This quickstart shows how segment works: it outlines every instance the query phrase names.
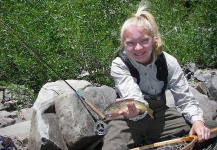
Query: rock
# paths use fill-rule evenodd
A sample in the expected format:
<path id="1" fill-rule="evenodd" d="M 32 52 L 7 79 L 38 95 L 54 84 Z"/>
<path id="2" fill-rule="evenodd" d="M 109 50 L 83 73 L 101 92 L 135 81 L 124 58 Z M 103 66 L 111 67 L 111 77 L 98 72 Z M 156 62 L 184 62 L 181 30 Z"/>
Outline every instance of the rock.
<path id="1" fill-rule="evenodd" d="M 20 111 L 19 112 L 15 111 L 17 114 L 18 115 L 16 119 L 16 122 L 21 122 L 29 120 L 31 120 L 32 116 L 32 110 L 33 112 L 32 106 L 31 108 L 27 108 L 23 109 Z"/>
<path id="2" fill-rule="evenodd" d="M 3 99 L 4 92 L 2 91 L 0 91 L 0 104 L 4 98 Z"/>
<path id="3" fill-rule="evenodd" d="M 31 120 L 32 114 L 32 109 L 30 108 L 26 109 L 23 109 L 20 111 L 19 112 L 15 111 L 10 112 L 3 110 L 5 111 L 0 111 L 0 128 L 7 127 L 5 126 L 13 125 L 13 124 L 29 120 Z"/>
<path id="4" fill-rule="evenodd" d="M 69 149 L 83 149 L 87 146 L 98 140 L 99 137 L 95 135 L 94 128 L 94 121 L 91 117 L 87 110 L 83 105 L 77 95 L 73 94 L 68 95 L 66 94 L 62 94 L 62 95 L 58 97 L 55 101 L 55 103 L 56 113 L 58 117 L 62 135 Z M 101 86 L 103 87 L 88 87 L 83 90 L 79 90 L 79 93 L 84 97 L 88 98 L 88 101 L 96 107 L 99 111 L 103 113 L 104 109 L 110 104 L 115 101 L 116 97 L 116 95 L 115 90 L 111 88 L 106 86 Z M 95 118 L 100 119 L 89 107 L 87 107 L 91 113 Z"/>
<path id="5" fill-rule="evenodd" d="M 211 99 L 212 97 L 212 99 L 217 101 L 217 75 L 213 76 L 210 80 L 207 81 L 208 93 L 210 97 Z"/>
<path id="6" fill-rule="evenodd" d="M 15 138 L 21 140 L 25 139 L 25 138 L 29 137 L 30 129 L 30 120 L 27 121 L 26 121 L 19 123 L 13 124 L 15 125 L 8 126 L 4 128 L 0 129 L 0 131 L 1 135 L 6 136 L 10 136 L 8 137 Z"/>
<path id="7" fill-rule="evenodd" d="M 31 122 L 31 128 L 29 136 L 28 149 L 37 150 L 42 150 L 51 149 L 55 150 L 62 149 L 68 149 L 63 141 L 63 140 L 61 135 L 59 135 L 60 133 L 59 126 L 55 113 L 56 112 L 52 113 L 50 111 L 46 112 L 46 111 L 41 114 L 39 113 L 42 113 L 38 111 L 33 109 L 33 114 Z"/>
<path id="8" fill-rule="evenodd" d="M 0 91 L 3 91 L 7 88 L 5 86 L 0 86 Z"/>
<path id="9" fill-rule="evenodd" d="M 202 109 L 204 114 L 204 118 L 209 119 L 213 119 L 214 116 L 216 112 L 217 108 L 217 103 L 215 101 L 211 100 L 205 95 L 202 94 L 195 89 L 194 88 L 190 88 L 191 91 L 195 97 L 196 100 L 198 100 L 200 108 Z"/>
<path id="10" fill-rule="evenodd" d="M 4 117 L 0 116 L 0 120 L 1 124 L 0 122 L 0 128 L 1 128 L 15 124 L 16 120 L 14 119 Z"/>
<path id="11" fill-rule="evenodd" d="M 202 94 L 195 89 L 191 87 L 190 86 L 190 91 L 192 92 L 195 97 L 195 98 L 199 103 L 201 109 L 203 110 L 204 114 L 204 118 L 213 119 L 216 113 L 217 107 L 217 103 L 215 101 L 211 100 L 205 95 Z M 175 106 L 174 101 L 174 99 L 171 92 L 168 89 L 166 92 L 167 104 L 167 106 L 172 107 L 174 107 Z"/>
<path id="12" fill-rule="evenodd" d="M 190 79 L 194 73 L 197 69 L 197 68 L 195 63 L 191 63 L 187 64 L 184 66 L 182 68 L 185 74 L 185 77 L 188 79 Z"/>
<path id="13" fill-rule="evenodd" d="M 24 150 L 27 145 L 28 139 L 29 136 L 31 123 L 30 120 L 29 121 L 25 121 L 20 123 L 17 123 L 13 125 L 8 126 L 4 128 L 0 129 L 0 135 L 5 136 L 11 138 L 14 143 L 18 149 L 19 150 Z"/>
<path id="14" fill-rule="evenodd" d="M 205 79 L 203 72 L 201 70 L 197 70 L 194 74 L 194 79 L 195 77 L 198 81 L 205 82 L 206 81 L 206 77 Z"/>
<path id="15" fill-rule="evenodd" d="M 206 95 L 208 94 L 208 89 L 205 82 L 202 82 L 198 83 L 198 84 L 196 88 L 197 90 L 198 91 L 203 94 Z"/>
<path id="16" fill-rule="evenodd" d="M 17 114 L 14 112 L 0 111 L 0 128 L 1 128 L 11 125 L 15 124 L 16 120 L 15 118 L 17 117 Z"/>
<path id="17" fill-rule="evenodd" d="M 65 143 L 61 137 L 62 136 L 58 136 L 59 132 L 55 135 L 60 138 L 56 142 L 51 140 L 55 140 L 55 136 L 50 138 L 51 131 L 50 133 L 50 122 L 56 125 L 59 125 L 55 118 L 53 121 L 49 119 L 46 114 L 48 113 L 52 113 L 53 120 L 55 117 L 55 111 L 54 104 L 55 98 L 64 93 L 74 93 L 74 92 L 67 84 L 62 81 L 55 81 L 57 82 L 53 82 L 45 84 L 40 91 L 36 100 L 33 106 L 33 113 L 31 127 L 30 138 L 28 145 L 29 149 L 35 149 L 39 150 L 44 148 L 51 144 L 54 146 L 49 146 L 55 149 L 66 149 L 66 147 Z M 92 85 L 89 83 L 84 81 L 76 82 L 77 83 L 75 86 L 75 81 L 66 81 L 76 89 L 81 88 Z M 59 130 L 58 126 L 55 131 L 60 131 Z"/>
<path id="18" fill-rule="evenodd" d="M 69 88 L 67 84 L 62 81 L 58 81 L 56 82 L 48 83 L 43 86 L 38 95 L 38 97 L 33 106 L 33 114 L 31 124 L 31 130 L 29 139 L 28 148 L 35 150 L 50 149 L 54 150 L 59 149 L 65 150 L 66 149 L 77 149 L 82 148 L 88 145 L 92 144 L 93 141 L 98 140 L 99 137 L 96 136 L 94 132 L 94 121 L 91 117 L 87 110 L 83 105 L 77 94 L 73 90 Z M 106 101 L 110 102 L 116 98 L 115 90 L 109 87 L 104 86 L 99 88 L 93 87 L 89 82 L 85 81 L 71 80 L 66 81 L 74 88 L 84 97 L 88 97 L 88 101 L 95 105 L 102 110 L 109 104 L 105 105 Z M 94 114 L 95 118 L 97 116 Z"/>

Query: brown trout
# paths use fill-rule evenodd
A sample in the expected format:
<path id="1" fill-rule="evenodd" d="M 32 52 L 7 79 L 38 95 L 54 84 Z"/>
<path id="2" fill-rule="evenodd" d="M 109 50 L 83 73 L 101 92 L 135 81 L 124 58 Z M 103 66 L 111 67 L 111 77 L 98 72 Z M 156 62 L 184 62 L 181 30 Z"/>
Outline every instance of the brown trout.
<path id="1" fill-rule="evenodd" d="M 154 111 L 148 107 L 143 103 L 139 101 L 137 101 L 133 99 L 124 99 L 126 100 L 117 101 L 111 104 L 106 108 L 105 109 L 105 115 L 107 115 L 111 114 L 116 113 L 120 110 L 126 110 L 124 111 L 128 110 L 128 106 L 127 108 L 126 103 L 128 103 L 133 102 L 138 110 L 139 109 L 141 110 L 139 111 L 146 112 L 147 112 L 150 117 L 154 119 L 153 112 L 154 114 Z"/>

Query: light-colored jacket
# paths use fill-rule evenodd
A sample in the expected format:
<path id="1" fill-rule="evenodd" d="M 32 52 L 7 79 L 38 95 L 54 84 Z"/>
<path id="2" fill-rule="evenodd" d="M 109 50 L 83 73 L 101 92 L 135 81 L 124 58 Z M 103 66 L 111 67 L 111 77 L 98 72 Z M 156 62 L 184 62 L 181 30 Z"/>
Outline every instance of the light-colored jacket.
<path id="1" fill-rule="evenodd" d="M 111 76 L 112 76 L 119 94 L 121 98 L 125 99 L 128 98 L 133 98 L 136 100 L 141 101 L 149 105 L 143 96 L 148 95 L 156 96 L 160 94 L 164 85 L 164 81 L 159 81 L 156 77 L 157 72 L 157 68 L 155 64 L 156 56 L 152 54 L 152 62 L 146 66 L 138 63 L 131 59 L 130 60 L 132 64 L 138 71 L 140 75 L 140 81 L 139 86 L 136 81 L 136 78 L 132 77 L 128 68 L 121 59 L 120 57 L 117 57 L 113 60 L 111 68 Z M 199 108 L 199 103 L 195 99 L 194 95 L 190 92 L 188 83 L 180 66 L 175 58 L 169 54 L 165 52 L 163 52 L 165 56 L 167 64 L 168 72 L 168 79 L 167 77 L 168 83 L 167 87 L 173 95 L 177 109 L 181 112 L 185 119 L 192 123 L 197 120 L 203 121 L 203 112 L 201 108 Z"/>

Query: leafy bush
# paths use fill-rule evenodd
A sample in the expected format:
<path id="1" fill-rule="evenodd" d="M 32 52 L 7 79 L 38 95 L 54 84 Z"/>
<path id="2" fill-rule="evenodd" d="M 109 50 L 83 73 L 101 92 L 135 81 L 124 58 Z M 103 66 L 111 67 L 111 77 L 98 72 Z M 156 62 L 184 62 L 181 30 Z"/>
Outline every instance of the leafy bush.
<path id="1" fill-rule="evenodd" d="M 42 85 L 49 81 L 56 81 L 58 78 L 52 70 L 46 68 L 45 65 L 38 58 L 45 62 L 59 74 L 60 74 L 62 79 L 76 79 L 82 71 L 87 71 L 90 75 L 85 78 L 85 79 L 104 84 L 111 84 L 109 65 L 114 57 L 115 51 L 119 44 L 118 39 L 118 32 L 120 24 L 124 18 L 130 14 L 126 12 L 131 12 L 129 2 L 103 1 L 94 0 L 84 1 L 76 0 L 74 1 L 27 1 L 23 2 L 15 1 L 1 1 L 1 15 L 1 46 L 4 53 L 1 53 L 2 63 L 1 67 L 4 73 L 2 76 L 5 76 L 5 80 L 20 84 L 26 84 L 31 86 L 34 90 L 38 91 Z"/>
<path id="2" fill-rule="evenodd" d="M 165 51 L 167 51 L 176 57 L 182 65 L 191 62 L 195 62 L 199 65 L 205 67 L 211 66 L 216 68 L 217 64 L 217 50 L 216 43 L 217 39 L 216 35 L 217 31 L 216 27 L 217 25 L 216 21 L 217 19 L 217 8 L 216 6 L 217 0 L 209 0 L 197 1 L 193 0 L 185 1 L 170 1 L 172 0 L 161 1 L 153 0 L 152 3 L 153 4 L 152 9 L 154 16 L 155 16 L 163 37 L 165 41 Z"/>
<path id="3" fill-rule="evenodd" d="M 112 86 L 113 82 L 110 77 L 110 65 L 116 53 L 119 46 L 119 30 L 124 20 L 134 12 L 135 12 L 140 1 L 120 0 L 121 1 L 109 0 L 90 0 L 82 1 L 78 0 L 68 1 L 60 1 L 56 0 L 44 1 L 27 1 L 10 0 L 6 1 L 0 1 L 1 16 L 0 25 L 1 29 L 0 34 L 0 43 L 1 47 L 0 60 L 0 84 L 7 82 L 29 87 L 37 93 L 46 82 L 60 79 L 51 69 L 46 67 L 47 65 L 54 69 L 61 77 L 61 79 L 83 79 L 94 83 Z M 191 1 L 186 2 L 182 1 L 164 0 L 166 1 L 152 0 L 150 10 L 154 15 L 165 43 L 165 50 L 173 55 L 179 60 L 180 64 L 185 64 L 188 62 L 193 61 L 201 65 L 206 66 L 210 64 L 217 65 L 216 53 L 216 24 L 217 16 L 215 4 L 217 0 Z M 88 76 L 78 77 L 83 72 L 88 72 Z M 189 3 L 189 7 L 185 6 Z"/>

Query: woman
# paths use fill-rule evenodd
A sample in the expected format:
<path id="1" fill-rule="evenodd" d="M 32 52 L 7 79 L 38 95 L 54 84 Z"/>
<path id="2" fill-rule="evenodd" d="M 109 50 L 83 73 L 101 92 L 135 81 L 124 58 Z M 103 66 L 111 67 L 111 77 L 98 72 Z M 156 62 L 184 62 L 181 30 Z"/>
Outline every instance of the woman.
<path id="1" fill-rule="evenodd" d="M 112 120 L 108 122 L 107 133 L 104 138 L 103 150 L 123 150 L 136 147 L 139 144 L 146 139 L 145 142 L 150 143 L 166 140 L 176 137 L 181 137 L 187 134 L 198 136 L 200 142 L 210 139 L 210 129 L 217 126 L 216 122 L 203 119 L 203 113 L 197 101 L 189 90 L 189 86 L 180 66 L 175 58 L 169 54 L 162 51 L 162 42 L 158 28 L 152 15 L 147 10 L 146 12 L 147 5 L 138 8 L 138 12 L 125 21 L 121 29 L 121 45 L 125 54 L 133 66 L 139 72 L 140 81 L 134 77 L 133 76 L 128 67 L 121 57 L 117 57 L 112 63 L 111 70 L 111 75 L 113 78 L 120 97 L 122 99 L 133 98 L 144 103 L 152 109 L 154 110 L 154 119 L 137 109 L 133 102 L 125 104 L 129 107 L 127 111 L 121 110 L 116 114 L 111 114 Z M 165 90 L 164 86 L 171 91 L 174 97 L 176 108 L 170 108 L 166 106 Z M 164 59 L 166 66 L 163 70 L 167 74 L 160 73 L 161 67 L 156 63 L 161 55 Z M 160 79 L 161 76 L 165 76 L 166 82 Z"/>

